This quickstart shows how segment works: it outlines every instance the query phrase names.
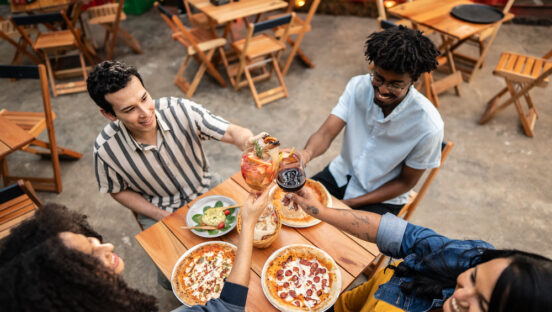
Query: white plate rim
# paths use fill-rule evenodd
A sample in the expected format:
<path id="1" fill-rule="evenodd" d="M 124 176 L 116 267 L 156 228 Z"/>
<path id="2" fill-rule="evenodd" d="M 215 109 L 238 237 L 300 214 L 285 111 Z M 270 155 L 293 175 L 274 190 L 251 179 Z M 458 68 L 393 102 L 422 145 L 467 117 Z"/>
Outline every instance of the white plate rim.
<path id="1" fill-rule="evenodd" d="M 173 293 L 178 300 L 184 305 L 189 307 L 190 305 L 183 301 L 178 295 L 175 290 L 175 286 L 173 283 L 174 278 L 176 271 L 176 269 L 183 260 L 185 258 L 191 253 L 196 250 L 203 246 L 211 244 L 218 244 L 227 245 L 233 247 L 237 254 L 237 246 L 231 243 L 223 241 L 205 241 L 207 242 L 200 243 L 192 247 L 179 257 L 174 266 L 171 275 L 171 281 L 170 279 L 171 286 Z"/>
<path id="2" fill-rule="evenodd" d="M 318 224 L 322 221 L 318 219 L 313 217 L 312 221 L 303 225 L 290 224 L 285 221 L 287 220 L 282 219 L 282 224 L 293 228 L 307 228 Z M 325 187 L 318 181 L 310 179 L 311 180 L 322 185 L 326 193 L 328 200 L 328 207 L 332 207 L 333 204 L 331 195 Z M 276 184 L 270 189 L 269 194 L 269 199 L 273 199 L 272 198 L 273 193 L 277 187 L 280 187 Z M 272 205 L 272 202 L 268 203 Z"/>
<path id="3" fill-rule="evenodd" d="M 332 260 L 333 264 L 337 267 L 336 274 L 339 289 L 338 291 L 338 295 L 333 298 L 328 306 L 324 311 L 325 311 L 334 305 L 340 295 L 341 295 L 342 283 L 340 268 L 337 264 L 335 260 L 326 252 L 320 248 L 312 245 L 304 244 L 291 244 L 282 247 L 272 253 L 266 261 L 263 267 L 261 274 L 261 284 L 263 292 L 268 301 L 277 309 L 278 309 L 277 305 L 273 301 L 271 297 L 268 294 L 267 286 L 265 281 L 265 277 L 267 269 L 269 264 L 278 254 L 286 249 L 296 247 L 303 247 L 312 248 L 322 252 L 325 256 Z"/>
<path id="4" fill-rule="evenodd" d="M 201 213 L 204 206 L 208 204 L 204 202 L 218 201 L 222 199 L 230 203 L 230 205 L 237 205 L 237 202 L 233 199 L 227 196 L 221 195 L 209 195 L 211 196 L 206 196 L 200 199 L 190 206 L 187 212 L 186 217 L 186 222 L 187 226 L 194 226 L 196 225 L 192 218 L 192 216 L 198 212 L 192 213 L 192 211 L 198 209 L 194 207 L 200 207 Z M 233 214 L 236 219 L 232 224 L 228 230 L 221 232 L 212 235 L 207 232 L 199 232 L 195 230 L 189 230 L 193 233 L 198 236 L 206 238 L 214 238 L 219 237 L 225 235 L 231 231 L 236 227 L 237 222 L 237 218 L 239 211 L 239 207 L 237 207 Z"/>

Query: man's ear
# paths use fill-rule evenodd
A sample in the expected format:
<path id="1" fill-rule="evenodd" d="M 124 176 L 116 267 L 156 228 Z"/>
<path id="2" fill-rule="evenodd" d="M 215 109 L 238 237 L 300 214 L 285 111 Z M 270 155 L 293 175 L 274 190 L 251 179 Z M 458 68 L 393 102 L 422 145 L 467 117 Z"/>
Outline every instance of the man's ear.
<path id="1" fill-rule="evenodd" d="M 101 114 L 106 118 L 112 121 L 116 121 L 118 118 L 113 114 L 104 110 L 105 109 L 100 109 Z"/>

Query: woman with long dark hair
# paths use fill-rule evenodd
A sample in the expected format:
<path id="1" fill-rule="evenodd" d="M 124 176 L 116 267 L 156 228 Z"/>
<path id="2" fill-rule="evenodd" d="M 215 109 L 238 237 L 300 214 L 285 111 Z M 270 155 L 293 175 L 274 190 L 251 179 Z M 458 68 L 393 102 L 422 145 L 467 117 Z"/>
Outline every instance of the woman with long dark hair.
<path id="1" fill-rule="evenodd" d="M 382 216 L 368 211 L 335 209 L 324 206 L 317 201 L 308 190 L 302 190 L 292 195 L 293 200 L 302 207 L 306 213 L 367 241 L 376 243 L 381 252 L 393 258 L 402 260 L 377 272 L 371 280 L 350 291 L 343 293 L 334 306 L 334 310 L 339 312 L 360 311 L 364 312 L 371 311 L 442 311 L 449 312 L 479 311 L 492 312 L 525 312 L 552 311 L 552 260 L 538 255 L 515 250 L 496 250 L 489 243 L 478 240 L 454 240 L 438 234 L 430 229 L 414 225 L 389 213 Z"/>
<path id="2" fill-rule="evenodd" d="M 13 230 L 9 236 L 0 244 L 0 311 L 133 311 L 158 311 L 156 298 L 129 287 L 119 275 L 124 269 L 124 261 L 113 252 L 114 246 L 108 243 L 102 243 L 102 237 L 90 227 L 84 215 L 69 210 L 63 205 L 49 204 L 38 209 L 34 217 Z M 195 306 L 181 309 L 177 311 L 243 311 L 247 297 L 254 227 L 267 199 L 267 191 L 256 199 L 251 195 L 241 209 L 243 223 L 234 265 L 223 287 L 220 298 L 211 300 L 204 306 Z"/>

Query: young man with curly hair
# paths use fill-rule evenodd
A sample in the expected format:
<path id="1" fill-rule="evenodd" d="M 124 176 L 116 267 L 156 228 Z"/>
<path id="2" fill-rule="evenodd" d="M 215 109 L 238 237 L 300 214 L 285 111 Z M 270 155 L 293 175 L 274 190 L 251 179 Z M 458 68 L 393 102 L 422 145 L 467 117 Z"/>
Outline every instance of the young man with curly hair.
<path id="1" fill-rule="evenodd" d="M 440 163 L 440 154 L 443 135 L 443 122 L 438 112 L 429 100 L 417 91 L 413 85 L 422 73 L 434 70 L 437 66 L 436 58 L 439 53 L 431 41 L 419 31 L 400 26 L 371 34 L 365 44 L 365 55 L 367 60 L 375 66 L 370 73 L 352 78 L 331 113 L 323 124 L 308 140 L 305 147 L 301 152 L 306 162 L 324 153 L 338 134 L 345 128 L 341 152 L 327 167 L 312 178 L 323 183 L 331 194 L 344 201 L 350 207 L 384 214 L 388 211 L 396 215 L 408 200 L 408 193 L 415 185 L 426 169 L 438 167 Z"/>

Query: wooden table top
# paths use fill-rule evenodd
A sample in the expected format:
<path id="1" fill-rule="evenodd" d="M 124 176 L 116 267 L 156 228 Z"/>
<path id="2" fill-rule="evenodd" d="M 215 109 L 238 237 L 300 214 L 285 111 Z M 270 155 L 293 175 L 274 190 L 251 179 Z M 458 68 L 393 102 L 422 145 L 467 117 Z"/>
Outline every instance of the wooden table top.
<path id="1" fill-rule="evenodd" d="M 262 291 L 260 278 L 264 264 L 270 255 L 279 248 L 291 244 L 302 244 L 313 245 L 326 251 L 338 264 L 342 277 L 342 292 L 346 289 L 363 271 L 373 260 L 380 253 L 375 244 L 366 242 L 347 234 L 328 224 L 322 222 L 317 225 L 307 228 L 299 229 L 282 226 L 278 237 L 271 246 L 265 249 L 254 248 L 251 268 L 252 272 L 250 280 L 248 298 L 246 305 L 246 311 L 277 311 L 268 301 Z M 239 172 L 211 190 L 148 229 L 136 235 L 136 239 L 165 275 L 170 279 L 173 267 L 178 259 L 187 249 L 205 241 L 214 240 L 222 240 L 237 245 L 239 237 L 237 231 L 233 230 L 224 236 L 210 239 L 200 237 L 187 230 L 181 230 L 180 226 L 186 226 L 186 216 L 189 206 L 199 199 L 211 195 L 223 195 L 232 198 L 239 203 L 245 202 L 250 189 L 245 183 Z M 332 198 L 334 208 L 351 209 L 336 198 Z"/>
<path id="2" fill-rule="evenodd" d="M 34 140 L 34 137 L 24 130 L 8 119 L 0 115 L 0 158 L 5 156 L 10 153 L 18 149 Z"/>
<path id="3" fill-rule="evenodd" d="M 489 24 L 478 24 L 466 22 L 453 17 L 450 13 L 452 9 L 456 6 L 464 4 L 473 4 L 474 2 L 467 0 L 415 0 L 417 1 L 407 2 L 392 8 L 388 9 L 389 13 L 402 18 L 411 20 L 416 23 L 433 29 L 441 33 L 452 37 L 459 40 L 463 40 L 473 35 L 491 27 L 500 22 Z M 513 18 L 513 14 L 509 13 L 500 21 L 504 22 Z"/>
<path id="4" fill-rule="evenodd" d="M 218 24 L 222 24 L 237 19 L 287 7 L 288 3 L 282 0 L 248 0 L 230 1 L 229 3 L 218 6 L 211 4 L 209 0 L 188 0 L 192 5 L 204 13 Z"/>
<path id="5" fill-rule="evenodd" d="M 69 4 L 75 0 L 37 0 L 29 4 L 15 4 L 13 0 L 10 3 L 10 8 L 12 13 L 16 13 L 27 12 L 38 10 L 52 10 L 58 7 L 61 9 L 62 8 Z"/>

